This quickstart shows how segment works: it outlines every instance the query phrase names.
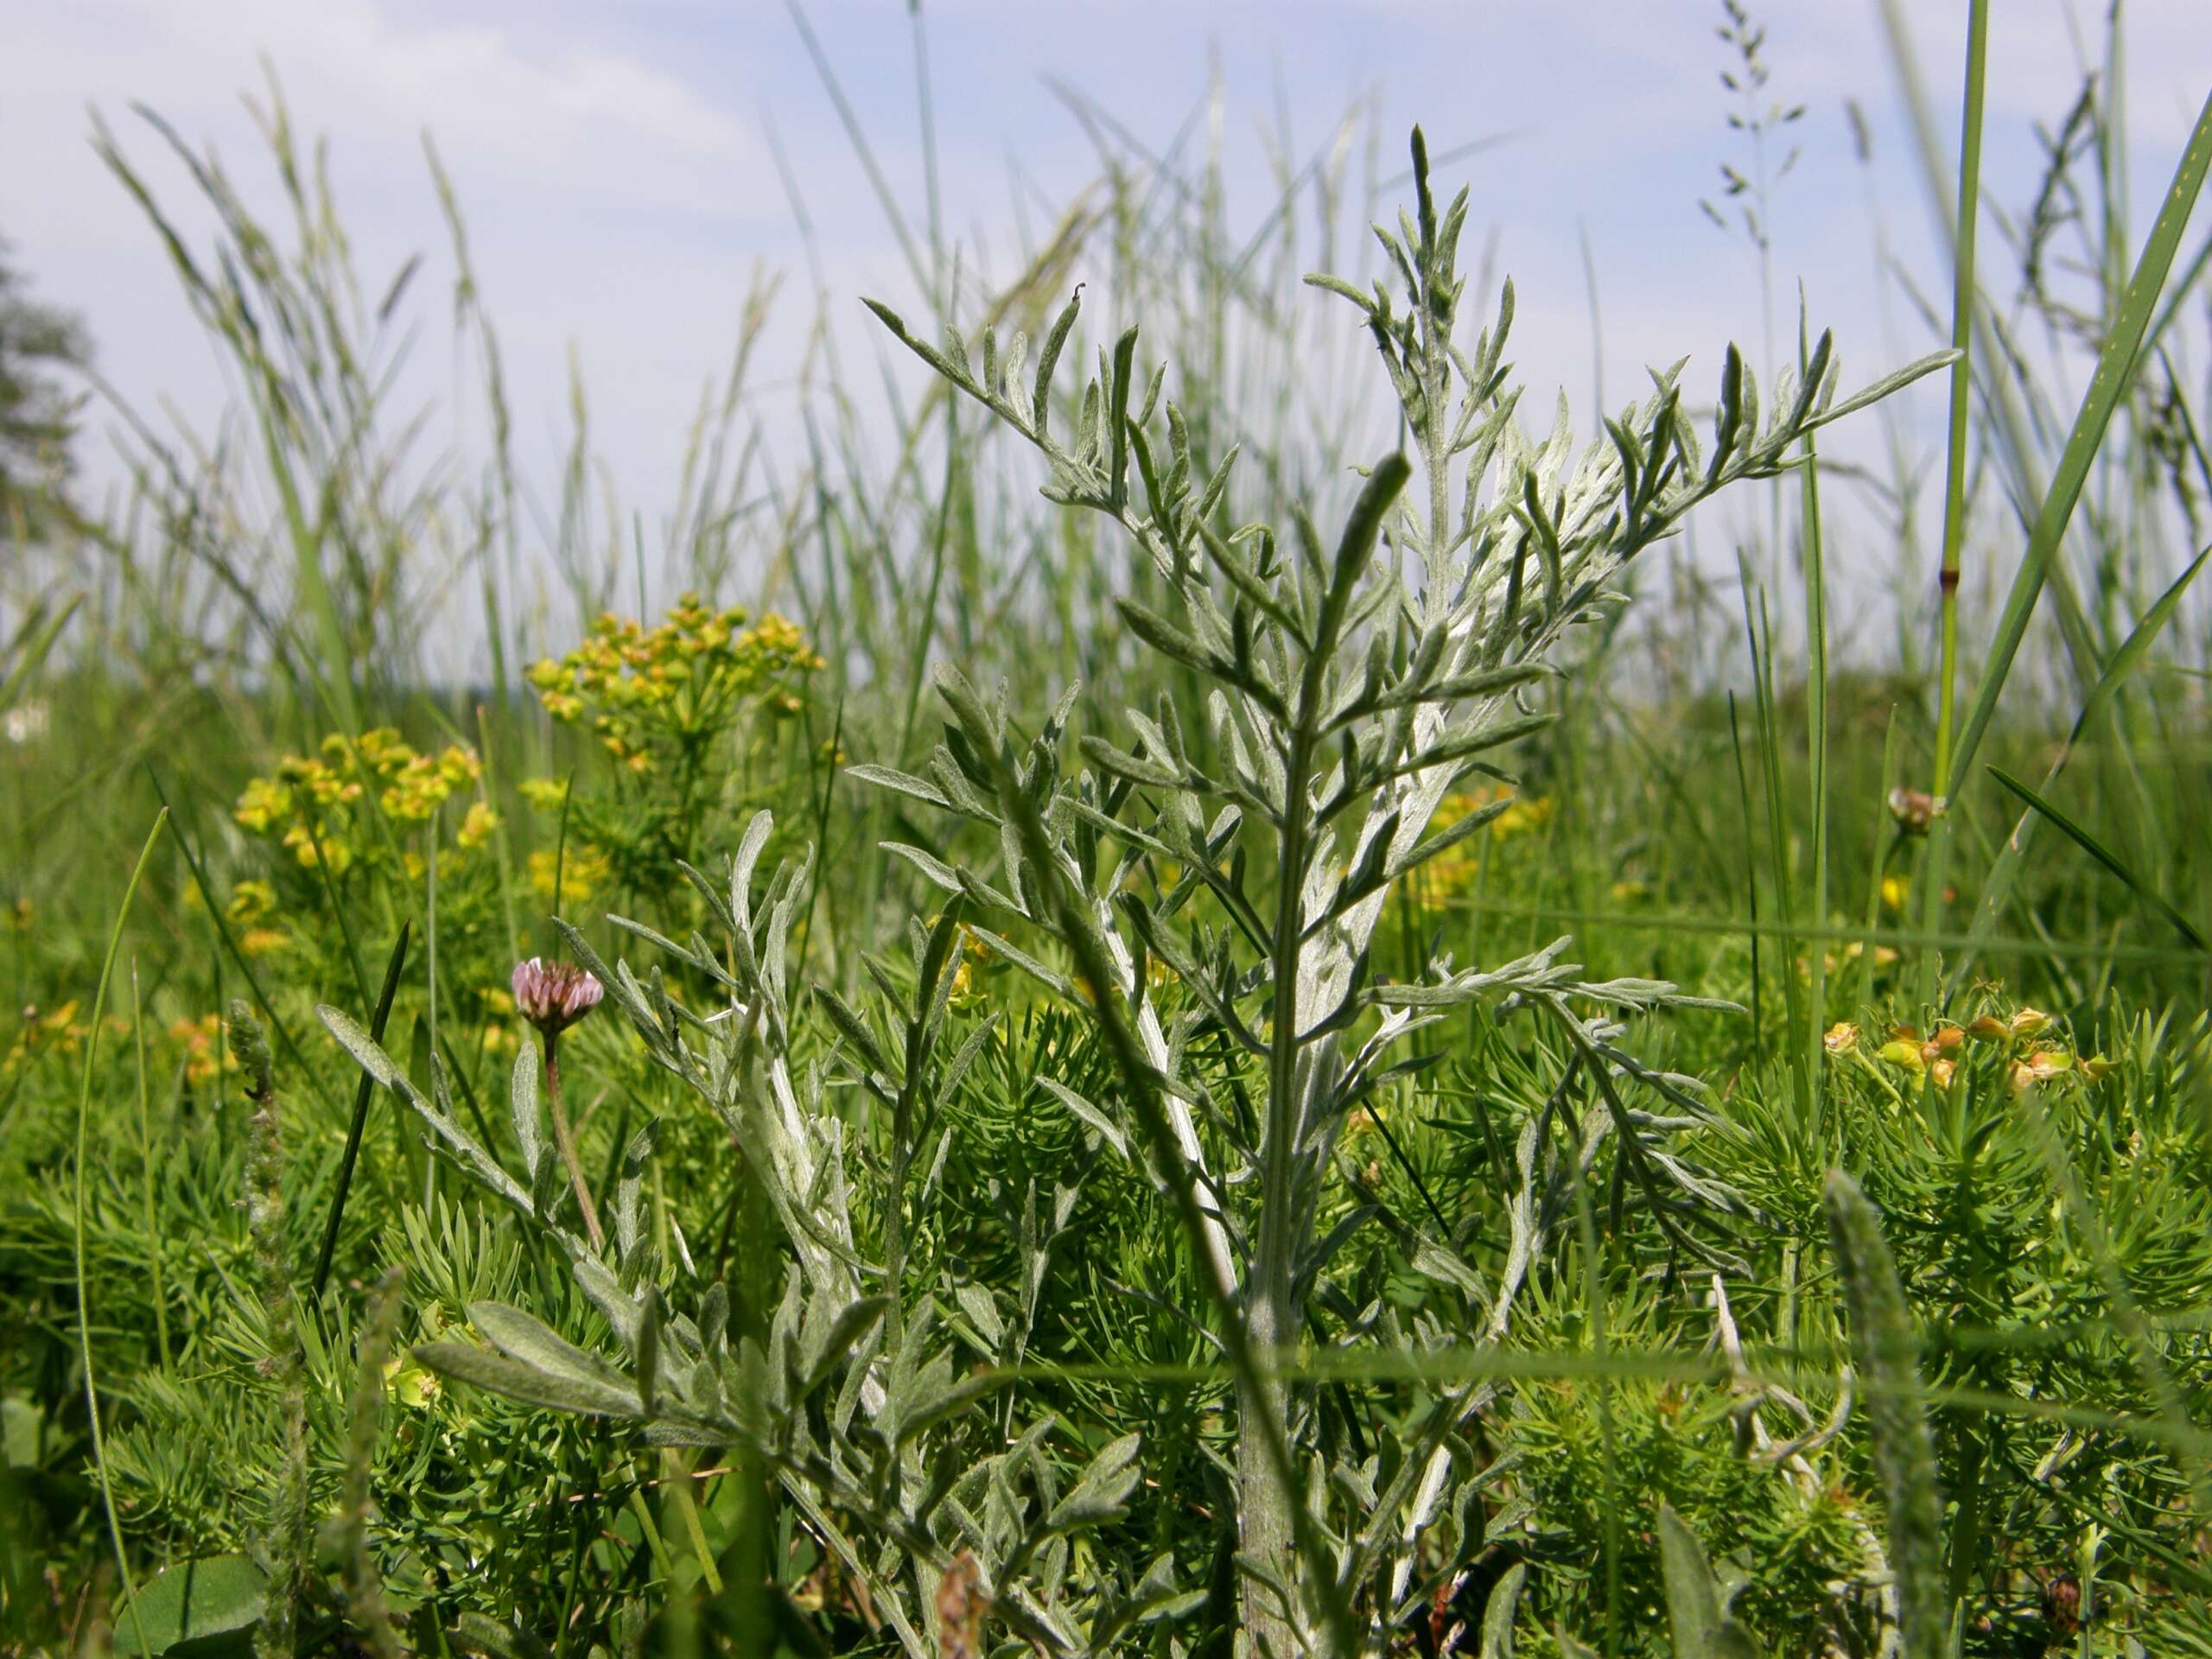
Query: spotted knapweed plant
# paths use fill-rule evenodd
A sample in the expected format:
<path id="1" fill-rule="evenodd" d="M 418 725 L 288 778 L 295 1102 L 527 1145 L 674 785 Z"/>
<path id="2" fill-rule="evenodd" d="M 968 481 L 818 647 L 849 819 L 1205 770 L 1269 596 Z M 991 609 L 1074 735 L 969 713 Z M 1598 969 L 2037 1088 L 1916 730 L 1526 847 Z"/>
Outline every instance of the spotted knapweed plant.
<path id="1" fill-rule="evenodd" d="M 1373 465 L 1332 550 L 1302 512 L 1279 528 L 1227 518 L 1235 454 L 1201 458 L 1158 372 L 1139 385 L 1136 332 L 1123 334 L 1057 431 L 1053 375 L 1079 317 L 1071 301 L 1040 344 L 917 340 L 887 309 L 877 314 L 937 372 L 1039 449 L 1052 499 L 1111 518 L 1158 574 L 1167 607 L 1121 604 L 1132 633 L 1205 689 L 1204 705 L 1130 711 L 1128 743 L 1082 735 L 1080 770 L 1063 767 L 1070 694 L 1033 737 L 955 669 L 940 673 L 945 736 L 919 773 L 856 766 L 854 773 L 983 828 L 995 856 L 976 861 L 895 849 L 951 897 L 865 1009 L 820 995 L 837 1053 L 806 1061 L 790 944 L 811 878 L 802 864 L 759 878 L 768 822 L 755 819 L 725 881 L 689 871 L 722 937 L 677 942 L 625 921 L 721 1005 L 702 1008 L 567 936 L 658 1063 L 712 1109 L 749 1165 L 788 1253 L 781 1296 L 760 1329 L 740 1329 L 727 1287 L 700 1270 L 681 1227 L 649 1228 L 641 1199 L 651 1132 L 628 1149 L 603 1244 L 575 1226 L 559 1152 L 541 1129 L 537 1057 L 518 1061 L 512 1105 L 519 1176 L 460 1125 L 435 1074 L 427 1095 L 340 1014 L 325 1021 L 486 1185 L 556 1241 L 627 1358 L 618 1367 L 513 1306 L 472 1309 L 477 1337 L 423 1351 L 428 1363 L 518 1399 L 637 1422 L 648 1442 L 747 1448 L 908 1655 L 955 1652 L 984 1616 L 1039 1652 L 1096 1654 L 1202 1599 L 1168 1556 L 1124 1560 L 1071 1537 L 1121 1513 L 1144 1468 L 1137 1436 L 1112 1440 L 1070 1476 L 1055 1424 L 1005 1411 L 978 1437 L 957 1427 L 1020 1365 L 1048 1258 L 1075 1196 L 1031 1197 L 1020 1224 L 1020 1281 L 1004 1301 L 972 1285 L 951 1294 L 1001 1363 L 963 1375 L 908 1257 L 906 1214 L 943 1165 L 914 1179 L 918 1120 L 959 1088 L 993 1027 L 946 1039 L 963 929 L 1090 1020 L 1114 1065 L 1111 1090 L 1050 1080 L 1048 1092 L 1173 1205 L 1213 1306 L 1204 1313 L 1233 1382 L 1239 1620 L 1249 1654 L 1377 1651 L 1478 1541 L 1485 1476 L 1473 1420 L 1494 1395 L 1471 1369 L 1427 1363 L 1502 1338 L 1560 1224 L 1569 1181 L 1533 1120 L 1518 1144 L 1508 1260 L 1489 1281 L 1434 1236 L 1411 1240 L 1413 1265 L 1445 1291 L 1457 1319 L 1334 1297 L 1329 1361 L 1433 1379 L 1360 1459 L 1325 1465 L 1301 1349 L 1335 1255 L 1374 1214 L 1325 1202 L 1341 1133 L 1355 1109 L 1420 1061 L 1405 1039 L 1456 1008 L 1524 1009 L 1563 1033 L 1571 1075 L 1603 1103 L 1579 1144 L 1584 1166 L 1611 1135 L 1630 1190 L 1687 1255 L 1719 1260 L 1698 1219 L 1735 1201 L 1673 1150 L 1677 1131 L 1706 1117 L 1696 1085 L 1630 1052 L 1625 1019 L 1686 1000 L 1663 982 L 1586 978 L 1561 941 L 1501 965 L 1433 959 L 1415 978 L 1381 978 L 1374 952 L 1393 889 L 1508 804 L 1427 830 L 1446 793 L 1543 723 L 1542 685 L 1563 670 L 1572 632 L 1621 602 L 1624 569 L 1716 491 L 1801 464 L 1806 435 L 1940 364 L 1931 358 L 1844 400 L 1826 336 L 1762 399 L 1732 349 L 1708 438 L 1683 410 L 1675 367 L 1578 454 L 1564 408 L 1543 442 L 1524 436 L 1503 357 L 1512 294 L 1471 344 L 1461 340 L 1463 194 L 1440 213 L 1415 134 L 1415 212 L 1379 234 L 1392 277 L 1370 291 L 1316 277 L 1358 308 L 1385 362 L 1412 450 Z M 881 1165 L 849 1159 L 849 1120 L 824 1090 L 830 1066 L 848 1072 L 885 1116 Z M 1261 1105 L 1249 1125 L 1192 1054 L 1226 1046 Z"/>

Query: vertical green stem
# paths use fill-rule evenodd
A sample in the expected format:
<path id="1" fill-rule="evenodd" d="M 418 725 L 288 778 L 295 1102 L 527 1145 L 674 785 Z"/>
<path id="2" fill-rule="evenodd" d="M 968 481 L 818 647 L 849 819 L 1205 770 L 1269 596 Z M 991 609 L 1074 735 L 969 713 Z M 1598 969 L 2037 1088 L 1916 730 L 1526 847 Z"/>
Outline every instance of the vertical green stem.
<path id="1" fill-rule="evenodd" d="M 1826 951 L 1819 932 L 1828 924 L 1827 772 L 1827 632 L 1826 621 L 1823 536 L 1815 447 L 1808 435 L 1803 443 L 1803 556 L 1808 636 L 1807 704 L 1809 785 L 1812 938 L 1808 948 L 1809 992 L 1803 1043 L 1808 1094 L 1815 1130 L 1822 1120 L 1823 1096 L 1822 1042 L 1827 1004 Z"/>
<path id="2" fill-rule="evenodd" d="M 164 1267 L 164 1235 L 157 1224 L 155 1164 L 151 1138 L 143 1018 L 136 960 L 130 974 L 132 1002 L 131 1028 L 135 1044 L 139 1128 L 142 1156 L 143 1201 L 147 1234 L 150 1245 L 151 1287 L 156 1313 L 158 1366 L 166 1369 L 170 1354 Z"/>
<path id="3" fill-rule="evenodd" d="M 128 883 L 111 929 L 86 1035 L 77 1119 L 73 1163 L 73 1249 L 79 1344 L 93 1459 L 118 1576 L 130 1609 L 140 1652 L 152 1651 L 142 1624 L 121 1535 L 118 1517 L 105 1457 L 105 1445 L 92 1344 L 85 1238 L 86 1168 L 92 1076 L 109 989 L 127 915 L 169 813 L 165 805 L 157 814 Z"/>
<path id="4" fill-rule="evenodd" d="M 1296 1228 L 1298 986 L 1303 925 L 1303 893 L 1309 830 L 1307 799 L 1313 757 L 1307 698 L 1301 697 L 1287 767 L 1274 926 L 1270 951 L 1274 982 L 1266 1125 L 1262 1149 L 1262 1214 L 1247 1302 L 1247 1327 L 1258 1371 L 1240 1394 L 1238 1464 L 1242 1552 L 1285 1586 L 1293 1582 L 1294 1491 L 1257 1424 L 1280 1425 L 1287 1441 L 1288 1395 L 1276 1370 L 1280 1348 L 1297 1330 L 1291 1282 Z M 1276 1615 L 1270 1590 L 1248 1575 L 1241 1590 L 1244 1627 L 1260 1652 L 1294 1651 L 1287 1624 Z M 1318 677 L 1309 664 L 1308 683 Z"/>
<path id="5" fill-rule="evenodd" d="M 594 1251 L 603 1251 L 604 1237 L 589 1188 L 583 1173 L 563 1103 L 558 1058 L 560 1031 L 550 1027 L 544 1031 L 543 1045 L 546 1103 L 558 1154 L 563 1160 Z"/>
<path id="6" fill-rule="evenodd" d="M 1988 19 L 1987 0 L 1970 0 L 1955 244 L 1954 305 L 1951 346 L 1959 353 L 1950 368 L 1946 484 L 1939 589 L 1941 611 L 1938 703 L 1934 778 L 1930 791 L 1938 799 L 1939 815 L 1932 827 L 1922 895 L 1923 931 L 1931 935 L 1941 931 L 1949 839 L 1947 819 L 1940 814 L 1949 780 L 1955 738 L 1958 644 L 1957 595 L 1965 524 L 1969 411 L 1972 382 L 1970 352 L 1976 290 L 1976 236 Z M 1937 965 L 1934 946 L 1923 945 L 1920 952 L 1919 995 L 1932 1000 Z"/>

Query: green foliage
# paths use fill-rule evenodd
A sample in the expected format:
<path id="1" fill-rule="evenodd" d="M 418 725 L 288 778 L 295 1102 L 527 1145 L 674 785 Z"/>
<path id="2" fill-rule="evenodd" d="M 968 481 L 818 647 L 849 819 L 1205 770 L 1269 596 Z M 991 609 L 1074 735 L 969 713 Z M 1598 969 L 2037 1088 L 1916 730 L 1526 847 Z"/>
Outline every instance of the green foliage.
<path id="1" fill-rule="evenodd" d="M 118 1651 L 128 1654 L 175 1656 L 175 1659 L 211 1659 L 251 1651 L 252 1630 L 264 1616 L 265 1577 L 252 1563 L 239 1556 L 219 1556 L 172 1565 L 151 1580 L 118 1611 Z"/>

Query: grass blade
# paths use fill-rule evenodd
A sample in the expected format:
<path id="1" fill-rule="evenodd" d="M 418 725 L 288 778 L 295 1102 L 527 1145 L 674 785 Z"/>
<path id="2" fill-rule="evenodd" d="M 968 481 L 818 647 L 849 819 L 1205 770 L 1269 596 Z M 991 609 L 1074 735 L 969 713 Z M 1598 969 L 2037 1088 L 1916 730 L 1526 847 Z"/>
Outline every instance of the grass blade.
<path id="1" fill-rule="evenodd" d="M 2088 831 L 2033 789 L 1995 766 L 1986 768 L 2001 785 L 2022 800 L 2037 815 L 2042 816 L 2171 923 L 2190 945 L 2202 951 L 2209 948 L 2200 931 L 2158 892 Z"/>
<path id="2" fill-rule="evenodd" d="M 357 1087 L 353 1109 L 337 1176 L 331 1207 L 313 1275 L 311 1296 L 319 1300 L 326 1285 L 375 1082 L 365 1071 Z M 374 1012 L 371 1029 L 372 1039 L 381 1044 L 401 977 L 411 932 L 411 923 L 404 921 L 395 941 Z"/>
<path id="3" fill-rule="evenodd" d="M 2010 591 L 1977 692 L 1944 781 L 1946 796 L 1957 794 L 1982 741 L 2091 466 L 2114 414 L 2133 384 L 2134 365 L 2185 228 L 2212 162 L 2212 95 L 2208 95 L 2106 339 Z"/>
<path id="4" fill-rule="evenodd" d="M 77 1116 L 73 1164 L 73 1246 L 79 1342 L 94 1464 L 119 1579 L 137 1624 L 137 1599 L 123 1545 L 112 1486 L 108 1472 L 92 1351 L 86 1257 L 86 1170 L 93 1073 L 108 993 L 130 909 L 169 815 L 166 807 L 159 810 L 130 876 L 111 930 L 86 1037 Z M 136 1630 L 140 1651 L 150 1652 L 142 1624 Z"/>
<path id="5" fill-rule="evenodd" d="M 2178 607 L 2181 599 L 2212 556 L 2212 545 L 2206 546 L 2148 609 L 2106 664 L 2087 696 L 2072 728 L 2045 774 L 2039 794 L 2049 795 L 2087 728 L 2102 714 L 2126 678 L 2140 665 Z M 1980 906 L 1969 938 L 1979 939 L 1993 931 L 2025 859 L 2033 823 L 2032 814 L 2024 813 L 1984 881 Z M 1954 989 L 1964 982 L 1977 950 L 1971 944 L 1953 969 L 1950 982 Z"/>

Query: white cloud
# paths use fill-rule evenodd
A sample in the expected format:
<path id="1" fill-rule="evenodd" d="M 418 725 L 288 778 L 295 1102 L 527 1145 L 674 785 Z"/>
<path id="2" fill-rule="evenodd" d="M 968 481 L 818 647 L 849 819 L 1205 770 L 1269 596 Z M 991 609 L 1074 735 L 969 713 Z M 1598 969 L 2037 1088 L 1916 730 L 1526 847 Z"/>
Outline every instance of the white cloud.
<path id="1" fill-rule="evenodd" d="M 82 124 L 65 113 L 91 101 L 112 108 L 132 98 L 151 100 L 188 131 L 209 120 L 238 131 L 234 92 L 260 86 L 262 57 L 274 63 L 302 127 L 328 130 L 351 153 L 413 146 L 420 131 L 433 127 L 448 149 L 515 179 L 581 192 L 618 188 L 699 213 L 761 205 L 734 194 L 758 171 L 754 143 L 736 118 L 704 102 L 679 79 L 627 55 L 538 44 L 531 30 L 473 24 L 403 25 L 372 0 L 217 0 L 179 6 L 157 0 L 83 0 L 44 9 L 16 36 L 18 61 L 39 66 L 14 97 L 8 126 L 30 128 L 42 117 L 61 117 L 70 129 Z"/>

